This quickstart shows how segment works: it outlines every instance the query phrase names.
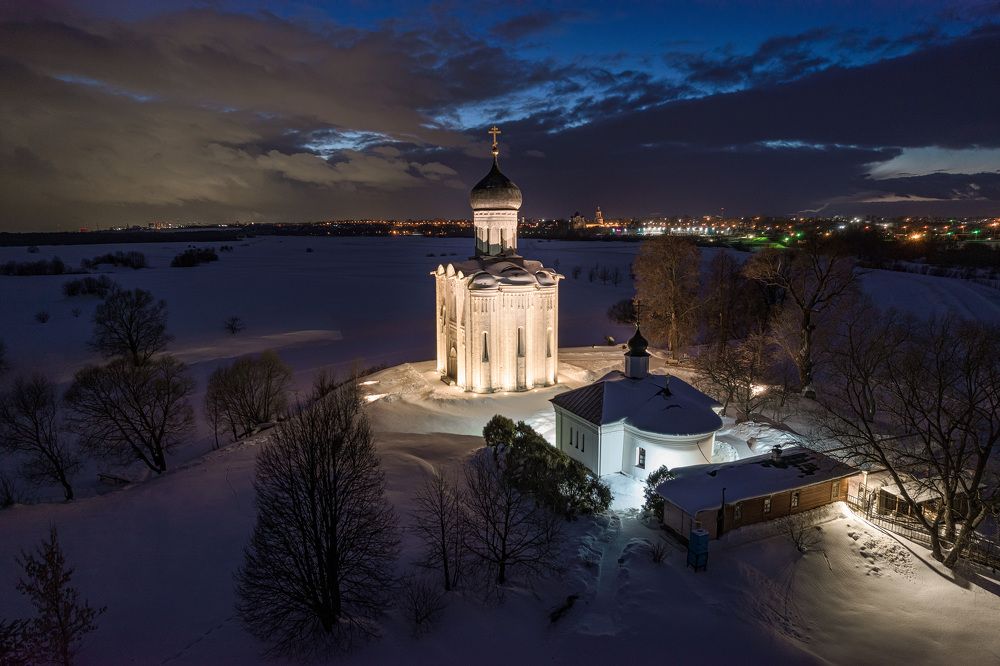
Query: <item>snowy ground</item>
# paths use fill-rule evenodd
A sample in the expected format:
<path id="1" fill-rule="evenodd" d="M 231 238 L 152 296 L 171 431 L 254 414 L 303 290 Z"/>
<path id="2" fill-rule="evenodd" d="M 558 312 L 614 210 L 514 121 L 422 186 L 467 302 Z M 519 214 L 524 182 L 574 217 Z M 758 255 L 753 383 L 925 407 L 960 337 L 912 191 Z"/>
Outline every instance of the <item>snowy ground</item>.
<path id="1" fill-rule="evenodd" d="M 175 338 L 168 349 L 189 364 L 197 383 L 192 400 L 200 416 L 206 378 L 216 366 L 243 354 L 274 348 L 293 370 L 295 387 L 306 390 L 318 370 L 327 369 L 342 373 L 379 364 L 389 365 L 432 358 L 434 347 L 433 309 L 434 283 L 429 274 L 439 263 L 467 257 L 473 239 L 382 238 L 258 237 L 234 244 L 234 251 L 220 253 L 220 261 L 191 268 L 169 268 L 170 260 L 187 246 L 177 243 L 41 247 L 38 254 L 29 254 L 24 247 L 0 247 L 0 260 L 34 261 L 58 256 L 73 267 L 81 260 L 110 252 L 136 250 L 146 254 L 151 268 L 107 270 L 125 288 L 146 288 L 168 304 L 168 330 Z M 66 298 L 61 285 L 77 276 L 0 277 L 0 339 L 6 344 L 11 373 L 39 371 L 66 385 L 80 366 L 98 360 L 86 345 L 92 330 L 90 318 L 99 301 L 94 297 Z M 585 268 L 580 280 L 564 280 L 560 292 L 561 314 L 560 341 L 562 345 L 601 344 L 607 334 L 622 337 L 630 328 L 611 324 L 606 317 L 607 307 L 632 293 L 630 283 L 616 287 L 586 280 L 586 269 L 595 264 L 618 266 L 626 277 L 634 248 L 621 243 L 573 243 L 559 251 L 549 249 L 553 242 L 523 240 L 523 252 L 559 264 L 560 271 L 569 272 L 576 263 Z M 169 458 L 174 465 L 195 459 L 211 449 L 211 438 L 202 417 L 197 434 Z M 230 316 L 242 317 L 247 329 L 234 337 L 222 329 L 223 320 Z M 142 469 L 112 470 L 129 478 L 141 478 Z M 42 325 L 33 318 L 38 311 L 49 312 L 50 320 Z M 57 489 L 41 489 L 36 496 L 58 498 Z M 84 480 L 79 493 L 94 492 L 93 484 Z M 96 469 L 87 467 L 85 479 L 96 479 Z"/>
<path id="2" fill-rule="evenodd" d="M 778 529 L 763 530 L 746 542 L 714 543 L 707 572 L 697 574 L 685 568 L 683 550 L 671 543 L 665 563 L 652 564 L 649 545 L 664 536 L 629 512 L 569 524 L 561 576 L 510 591 L 503 605 L 485 603 L 473 592 L 456 593 L 437 629 L 415 640 L 397 610 L 385 617 L 382 638 L 337 661 L 353 664 L 627 663 L 649 659 L 651 652 L 681 663 L 878 663 L 882 664 L 993 663 L 1000 653 L 996 619 L 1000 614 L 1000 581 L 977 572 L 960 578 L 928 561 L 926 551 L 865 524 L 841 506 L 821 519 L 821 543 L 802 555 Z M 108 606 L 99 630 L 89 638 L 79 661 L 84 664 L 260 664 L 260 646 L 234 621 L 232 579 L 253 520 L 251 479 L 256 443 L 236 444 L 159 478 L 118 492 L 68 504 L 23 506 L 0 513 L 0 617 L 27 612 L 22 600 L 14 593 L 14 554 L 40 539 L 50 523 L 56 525 L 80 586 L 91 601 Z M 467 435 L 379 432 L 378 445 L 387 472 L 390 498 L 404 517 L 409 496 L 431 467 L 445 467 L 463 460 L 482 440 Z M 547 615 L 572 594 L 579 595 L 575 606 L 555 625 Z M 404 537 L 404 560 L 413 558 L 412 534 Z"/>
<path id="3" fill-rule="evenodd" d="M 841 507 L 821 517 L 820 544 L 801 555 L 774 525 L 714 544 L 708 572 L 695 574 L 684 567 L 684 553 L 673 545 L 664 564 L 652 564 L 648 545 L 663 536 L 625 508 L 636 504 L 638 488 L 624 477 L 608 479 L 619 494 L 616 515 L 572 523 L 559 577 L 510 592 L 504 605 L 485 605 L 471 593 L 457 594 L 436 631 L 416 641 L 397 611 L 385 618 L 383 638 L 344 659 L 347 663 L 414 664 L 625 663 L 657 657 L 683 663 L 992 663 L 1000 659 L 1000 581 L 979 571 L 955 575 L 928 561 L 926 550 L 870 527 Z M 172 350 L 190 363 L 200 383 L 218 362 L 249 351 L 275 347 L 296 372 L 296 385 L 304 388 L 317 368 L 385 363 L 402 364 L 372 376 L 365 387 L 393 502 L 405 523 L 409 498 L 430 469 L 457 465 L 481 444 L 481 427 L 495 412 L 526 421 L 550 438 L 554 421 L 547 399 L 620 366 L 620 350 L 588 347 L 610 334 L 622 337 L 628 330 L 608 324 L 603 312 L 632 289 L 587 282 L 585 269 L 597 262 L 626 269 L 638 246 L 631 244 L 522 241 L 523 252 L 569 273 L 575 264 L 584 266 L 582 280 L 566 280 L 561 289 L 561 386 L 504 396 L 465 395 L 436 381 L 429 358 L 433 348 L 431 268 L 466 253 L 470 240 L 257 238 L 221 255 L 220 262 L 190 269 L 168 269 L 169 259 L 183 248 L 169 244 L 136 246 L 149 256 L 153 269 L 115 273 L 122 285 L 148 288 L 169 302 Z M 232 579 L 253 522 L 252 474 L 256 452 L 263 436 L 210 453 L 203 433 L 174 457 L 175 468 L 164 476 L 96 497 L 92 486 L 73 504 L 36 504 L 0 511 L 0 617 L 19 616 L 27 611 L 15 589 L 17 552 L 35 545 L 51 525 L 56 525 L 80 587 L 91 602 L 109 607 L 80 657 L 83 664 L 258 664 L 261 647 L 234 621 Z M 0 278 L 0 333 L 16 371 L 39 369 L 65 381 L 92 356 L 85 346 L 94 299 L 66 300 L 60 287 L 69 277 Z M 877 271 L 864 277 L 866 288 L 884 303 L 927 313 L 976 301 L 976 316 L 1000 321 L 1000 292 L 957 280 Z M 70 263 L 124 246 L 75 246 L 27 254 L 23 248 L 0 248 L 0 261 L 59 255 Z M 729 427 L 719 436 L 742 457 L 752 436 L 762 447 L 786 435 L 746 425 Z M 232 314 L 245 318 L 249 329 L 234 338 L 221 331 L 222 320 Z M 553 626 L 547 615 L 573 593 L 580 597 L 566 616 Z M 413 537 L 406 533 L 402 566 L 414 558 Z M 37 324 L 32 315 L 43 308 L 52 314 L 48 324 Z"/>

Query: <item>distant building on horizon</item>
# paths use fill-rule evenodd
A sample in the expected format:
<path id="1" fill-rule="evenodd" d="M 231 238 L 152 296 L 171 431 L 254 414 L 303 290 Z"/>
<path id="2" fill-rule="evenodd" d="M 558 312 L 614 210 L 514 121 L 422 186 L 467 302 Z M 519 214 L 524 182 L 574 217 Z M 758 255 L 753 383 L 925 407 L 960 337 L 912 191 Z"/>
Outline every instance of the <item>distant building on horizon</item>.
<path id="1" fill-rule="evenodd" d="M 470 199 L 475 229 L 475 255 L 465 261 L 439 265 L 432 273 L 436 283 L 436 310 L 437 370 L 444 381 L 471 392 L 521 391 L 556 384 L 558 365 L 558 283 L 563 276 L 540 262 L 526 259 L 517 254 L 517 217 L 522 201 L 521 190 L 499 170 L 497 134 L 501 132 L 493 126 L 493 163 L 489 173 L 471 190 Z"/>

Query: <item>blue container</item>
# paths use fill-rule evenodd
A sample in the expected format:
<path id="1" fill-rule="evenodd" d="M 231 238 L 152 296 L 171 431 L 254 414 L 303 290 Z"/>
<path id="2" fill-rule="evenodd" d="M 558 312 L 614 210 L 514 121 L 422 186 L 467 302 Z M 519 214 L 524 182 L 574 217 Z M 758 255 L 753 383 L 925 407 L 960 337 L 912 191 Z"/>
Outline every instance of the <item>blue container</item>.
<path id="1" fill-rule="evenodd" d="M 706 570 L 707 568 L 709 541 L 709 534 L 705 529 L 697 528 L 691 531 L 689 535 L 688 544 L 687 565 L 692 567 L 696 572 L 700 570 Z"/>

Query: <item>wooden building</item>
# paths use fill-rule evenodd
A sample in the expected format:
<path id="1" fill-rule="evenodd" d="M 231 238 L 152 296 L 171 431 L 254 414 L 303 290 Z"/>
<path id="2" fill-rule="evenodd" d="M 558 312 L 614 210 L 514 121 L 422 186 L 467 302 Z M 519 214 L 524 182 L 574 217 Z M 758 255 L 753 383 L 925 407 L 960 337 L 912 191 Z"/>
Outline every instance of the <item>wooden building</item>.
<path id="1" fill-rule="evenodd" d="M 664 524 L 685 539 L 698 522 L 714 538 L 739 527 L 771 520 L 806 511 L 846 499 L 849 481 L 859 473 L 847 465 L 823 454 L 803 447 L 792 447 L 783 450 L 776 448 L 771 453 L 724 464 L 700 465 L 675 470 L 675 478 L 663 482 L 657 490 L 664 499 Z"/>

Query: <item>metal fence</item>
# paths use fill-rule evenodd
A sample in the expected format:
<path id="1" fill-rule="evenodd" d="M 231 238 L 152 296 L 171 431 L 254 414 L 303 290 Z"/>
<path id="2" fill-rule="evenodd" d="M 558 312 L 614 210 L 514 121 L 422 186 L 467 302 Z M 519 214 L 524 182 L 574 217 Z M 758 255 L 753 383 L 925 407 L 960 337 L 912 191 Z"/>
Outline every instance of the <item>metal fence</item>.
<path id="1" fill-rule="evenodd" d="M 870 500 L 867 502 L 855 496 L 847 496 L 847 504 L 869 522 L 878 527 L 904 537 L 929 548 L 931 544 L 930 536 L 921 524 L 912 518 L 890 513 L 880 513 L 877 509 L 876 503 Z M 995 571 L 1000 569 L 1000 543 L 977 532 L 972 534 L 961 556 L 970 561 L 989 567 Z M 940 533 L 941 546 L 951 547 L 954 543 Z"/>

